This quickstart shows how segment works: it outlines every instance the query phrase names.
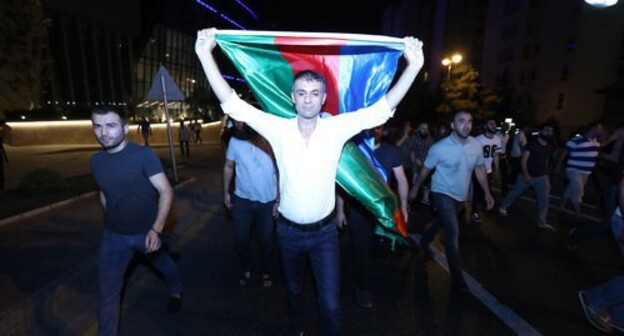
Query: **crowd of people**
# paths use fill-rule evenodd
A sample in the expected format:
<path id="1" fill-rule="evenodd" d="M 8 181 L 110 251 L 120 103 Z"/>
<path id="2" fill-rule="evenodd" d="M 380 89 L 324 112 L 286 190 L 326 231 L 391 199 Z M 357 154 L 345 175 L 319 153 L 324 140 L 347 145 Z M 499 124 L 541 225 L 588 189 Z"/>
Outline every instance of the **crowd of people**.
<path id="1" fill-rule="evenodd" d="M 348 228 L 353 250 L 355 301 L 362 308 L 374 307 L 370 291 L 370 256 L 374 246 L 376 219 L 371 212 L 336 186 L 336 173 L 343 145 L 359 133 L 369 131 L 375 137 L 372 160 L 380 167 L 384 181 L 397 196 L 401 213 L 406 224 L 418 201 L 432 210 L 437 218 L 420 232 L 416 245 L 427 260 L 432 260 L 431 243 L 440 230 L 444 230 L 444 243 L 453 289 L 465 293 L 470 291 L 463 276 L 459 242 L 461 215 L 465 210 L 472 222 L 478 223 L 485 217 L 500 221 L 514 210 L 514 201 L 531 186 L 536 196 L 535 228 L 551 232 L 558 231 L 548 220 L 551 175 L 565 163 L 565 189 L 561 190 L 560 211 L 567 213 L 566 206 L 571 203 L 574 217 L 580 219 L 587 185 L 592 174 L 602 195 L 603 220 L 600 226 L 603 234 L 609 232 L 618 243 L 624 256 L 624 197 L 624 127 L 608 131 L 598 122 L 585 125 L 560 146 L 555 136 L 555 125 L 549 123 L 511 127 L 494 119 L 476 120 L 470 111 L 455 111 L 448 122 L 434 124 L 427 121 L 392 123 L 391 118 L 421 69 L 424 61 L 421 42 L 411 37 L 404 38 L 405 67 L 385 96 L 371 106 L 330 118 L 320 117 L 327 96 L 325 77 L 313 70 L 304 70 L 295 74 L 290 94 L 297 116 L 291 120 L 268 114 L 241 99 L 222 76 L 213 54 L 216 43 L 216 29 L 199 30 L 195 49 L 212 90 L 234 126 L 225 143 L 226 158 L 223 170 L 223 203 L 232 215 L 237 251 L 241 262 L 239 284 L 245 287 L 256 273 L 264 288 L 273 285 L 272 256 L 279 255 L 289 311 L 289 326 L 294 335 L 306 335 L 306 316 L 302 294 L 307 261 L 315 278 L 322 335 L 340 335 L 342 331 L 339 228 Z M 145 140 L 144 147 L 125 141 L 128 125 L 122 113 L 109 109 L 93 111 L 92 120 L 95 136 L 104 149 L 93 156 L 90 166 L 100 189 L 100 199 L 106 213 L 105 232 L 100 250 L 99 294 L 99 335 L 115 335 L 119 321 L 119 303 L 124 271 L 135 252 L 143 255 L 162 273 L 169 290 L 169 312 L 176 313 L 181 309 L 183 288 L 176 264 L 162 247 L 161 238 L 173 196 L 172 189 L 148 141 L 151 129 L 141 125 Z M 579 293 L 579 300 L 590 322 L 602 331 L 624 330 L 624 280 L 620 277 Z M 189 156 L 188 145 L 191 141 L 201 142 L 196 126 L 188 127 L 181 121 L 180 141 L 184 156 Z M 568 233 L 570 248 L 581 241 L 581 226 Z M 252 251 L 253 236 L 260 238 L 260 251 Z"/>

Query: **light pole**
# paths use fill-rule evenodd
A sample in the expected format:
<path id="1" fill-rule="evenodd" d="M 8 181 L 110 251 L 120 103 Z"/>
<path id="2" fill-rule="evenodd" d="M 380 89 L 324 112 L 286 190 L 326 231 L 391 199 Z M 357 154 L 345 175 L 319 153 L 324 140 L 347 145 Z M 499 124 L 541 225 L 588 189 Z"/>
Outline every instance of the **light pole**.
<path id="1" fill-rule="evenodd" d="M 455 54 L 450 57 L 444 58 L 441 62 L 443 66 L 446 66 L 448 70 L 447 75 L 447 81 L 449 81 L 450 80 L 451 72 L 453 64 L 457 64 L 461 62 L 462 60 L 462 55 L 460 54 Z"/>

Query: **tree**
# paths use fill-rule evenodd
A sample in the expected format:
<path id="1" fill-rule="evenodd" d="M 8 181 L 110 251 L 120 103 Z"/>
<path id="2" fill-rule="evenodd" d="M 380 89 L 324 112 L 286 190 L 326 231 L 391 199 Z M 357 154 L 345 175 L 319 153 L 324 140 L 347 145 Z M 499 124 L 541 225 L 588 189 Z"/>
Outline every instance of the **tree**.
<path id="1" fill-rule="evenodd" d="M 19 109 L 32 109 L 37 107 L 41 104 L 42 89 L 49 76 L 49 66 L 51 62 L 48 47 L 48 34 L 51 20 L 45 17 L 41 0 L 5 0 L 0 3 L 0 50 L 0 101 L 0 106 L 4 108 Z"/>
<path id="2" fill-rule="evenodd" d="M 441 85 L 443 90 L 443 99 L 436 109 L 437 112 L 446 115 L 458 110 L 465 110 L 471 112 L 475 118 L 482 120 L 495 114 L 495 109 L 500 100 L 499 96 L 494 90 L 483 85 L 480 80 L 478 72 L 468 64 L 464 63 L 460 63 L 454 67 L 449 79 Z"/>

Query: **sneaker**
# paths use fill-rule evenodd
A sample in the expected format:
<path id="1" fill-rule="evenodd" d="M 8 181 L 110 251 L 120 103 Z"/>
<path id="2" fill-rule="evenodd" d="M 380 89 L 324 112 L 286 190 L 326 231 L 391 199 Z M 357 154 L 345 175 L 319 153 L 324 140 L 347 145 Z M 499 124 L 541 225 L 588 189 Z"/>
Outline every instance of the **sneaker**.
<path id="1" fill-rule="evenodd" d="M 508 216 L 508 213 L 506 209 L 502 208 L 499 207 L 497 210 L 500 215 L 506 217 Z"/>
<path id="2" fill-rule="evenodd" d="M 181 309 L 182 303 L 182 299 L 181 295 L 177 296 L 170 296 L 168 300 L 167 311 L 168 314 L 173 314 L 178 313 Z"/>
<path id="3" fill-rule="evenodd" d="M 578 294 L 580 302 L 586 317 L 591 324 L 598 329 L 604 332 L 612 332 L 612 325 L 611 320 L 606 313 L 601 314 L 595 311 L 588 305 L 585 291 L 579 291 Z"/>
<path id="4" fill-rule="evenodd" d="M 548 224 L 544 224 L 542 225 L 536 225 L 537 228 L 540 229 L 551 232 L 557 232 L 557 229 L 553 226 Z"/>
<path id="5" fill-rule="evenodd" d="M 569 232 L 567 238 L 566 246 L 569 251 L 572 252 L 578 247 L 578 244 L 579 240 L 577 228 L 572 228 Z"/>
<path id="6" fill-rule="evenodd" d="M 481 223 L 481 219 L 479 213 L 475 212 L 473 214 L 472 212 L 471 218 L 474 223 Z"/>
<path id="7" fill-rule="evenodd" d="M 356 304 L 362 308 L 369 309 L 373 307 L 372 300 L 371 302 L 370 294 L 368 291 L 360 290 L 356 290 Z"/>

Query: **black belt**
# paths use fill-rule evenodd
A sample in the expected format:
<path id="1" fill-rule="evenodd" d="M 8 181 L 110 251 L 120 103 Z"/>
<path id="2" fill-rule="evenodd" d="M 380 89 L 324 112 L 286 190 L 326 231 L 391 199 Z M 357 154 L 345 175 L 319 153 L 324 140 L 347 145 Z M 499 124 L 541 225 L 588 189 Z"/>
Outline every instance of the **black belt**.
<path id="1" fill-rule="evenodd" d="M 284 216 L 280 214 L 280 217 L 277 222 L 285 226 L 294 228 L 300 231 L 306 232 L 318 230 L 327 225 L 333 221 L 335 214 L 333 210 L 329 215 L 318 221 L 310 223 L 303 224 L 294 222 L 288 219 Z"/>

